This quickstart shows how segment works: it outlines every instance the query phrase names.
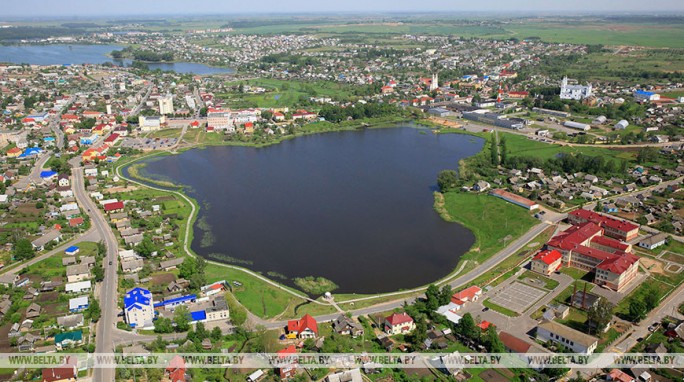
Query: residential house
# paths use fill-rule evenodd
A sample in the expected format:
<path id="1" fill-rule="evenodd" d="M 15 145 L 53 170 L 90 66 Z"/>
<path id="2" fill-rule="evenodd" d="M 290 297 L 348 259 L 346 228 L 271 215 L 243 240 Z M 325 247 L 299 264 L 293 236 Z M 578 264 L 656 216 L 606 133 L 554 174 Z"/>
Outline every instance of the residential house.
<path id="1" fill-rule="evenodd" d="M 78 294 L 87 292 L 91 290 L 92 286 L 90 279 L 85 281 L 82 281 L 73 283 L 69 283 L 65 285 L 65 292 Z"/>
<path id="2" fill-rule="evenodd" d="M 36 251 L 40 251 L 44 250 L 45 246 L 46 245 L 51 242 L 58 242 L 61 240 L 62 236 L 61 232 L 56 229 L 51 229 L 46 232 L 38 238 L 32 241 L 32 246 Z"/>
<path id="3" fill-rule="evenodd" d="M 306 313 L 300 320 L 292 320 L 288 321 L 287 326 L 287 332 L 289 338 L 297 338 L 301 339 L 314 338 L 318 336 L 318 326 L 317 322 L 313 317 Z"/>
<path id="4" fill-rule="evenodd" d="M 69 283 L 82 281 L 90 278 L 90 268 L 85 264 L 79 264 L 77 265 L 73 265 L 67 266 L 66 275 L 67 273 L 67 280 Z"/>
<path id="5" fill-rule="evenodd" d="M 39 317 L 42 309 L 41 306 L 35 303 L 31 303 L 27 309 L 26 312 L 26 318 L 31 319 L 38 317 Z"/>
<path id="6" fill-rule="evenodd" d="M 89 307 L 89 300 L 88 296 L 82 296 L 74 298 L 73 298 L 69 300 L 69 311 L 73 313 L 77 312 L 81 312 Z"/>
<path id="7" fill-rule="evenodd" d="M 66 330 L 72 330 L 84 326 L 84 319 L 83 314 L 75 314 L 59 317 L 57 318 L 57 322 L 58 326 Z"/>
<path id="8" fill-rule="evenodd" d="M 55 335 L 55 346 L 58 351 L 79 346 L 83 343 L 83 334 L 81 330 L 76 331 L 61 333 Z"/>
<path id="9" fill-rule="evenodd" d="M 343 335 L 350 335 L 354 338 L 359 336 L 363 336 L 364 332 L 363 326 L 355 321 L 351 318 L 343 314 L 342 314 L 334 320 L 332 324 L 334 329 L 336 333 Z"/>
<path id="10" fill-rule="evenodd" d="M 174 259 L 163 261 L 161 261 L 159 266 L 161 270 L 166 271 L 173 270 L 171 269 L 176 269 L 179 265 L 183 263 L 184 258 L 174 258 Z"/>
<path id="11" fill-rule="evenodd" d="M 406 334 L 412 332 L 415 328 L 415 323 L 413 319 L 407 313 L 403 312 L 404 313 L 395 313 L 385 318 L 383 327 L 385 332 L 389 335 Z"/>
<path id="12" fill-rule="evenodd" d="M 652 250 L 658 247 L 666 244 L 667 239 L 669 235 L 665 233 L 660 233 L 658 234 L 652 235 L 640 241 L 639 244 L 640 247 Z"/>

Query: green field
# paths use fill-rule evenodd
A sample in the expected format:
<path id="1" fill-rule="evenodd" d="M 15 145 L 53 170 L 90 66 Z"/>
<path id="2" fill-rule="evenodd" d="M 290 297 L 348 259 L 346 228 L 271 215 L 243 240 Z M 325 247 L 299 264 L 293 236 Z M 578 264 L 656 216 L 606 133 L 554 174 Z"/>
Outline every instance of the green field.
<path id="1" fill-rule="evenodd" d="M 352 96 L 352 88 L 349 86 L 328 81 L 303 82 L 301 81 L 288 81 L 273 79 L 262 78 L 243 81 L 236 83 L 229 83 L 229 85 L 237 85 L 240 83 L 254 87 L 262 87 L 266 89 L 266 93 L 261 94 L 239 93 L 235 93 L 219 94 L 219 97 L 226 99 L 232 108 L 258 107 L 263 108 L 273 108 L 292 107 L 298 104 L 303 100 L 307 100 L 311 97 L 330 97 L 334 99 L 346 99 Z"/>
<path id="2" fill-rule="evenodd" d="M 292 307 L 305 301 L 260 280 L 254 276 L 242 271 L 210 263 L 208 263 L 205 270 L 208 282 L 214 282 L 220 280 L 225 280 L 232 284 L 233 289 L 233 293 L 241 304 L 251 312 L 262 318 L 272 318 L 279 315 L 289 308 L 293 312 Z M 234 286 L 233 281 L 241 282 L 242 286 Z"/>
<path id="3" fill-rule="evenodd" d="M 476 240 L 470 251 L 461 258 L 482 262 L 536 225 L 538 221 L 532 217 L 530 213 L 524 209 L 489 195 L 455 192 L 444 193 L 444 207 L 448 215 L 445 220 L 459 222 L 474 233 Z"/>
<path id="4" fill-rule="evenodd" d="M 630 161 L 636 159 L 636 151 L 612 149 L 598 147 L 576 146 L 563 146 L 555 144 L 549 144 L 532 140 L 524 136 L 515 134 L 505 133 L 499 136 L 505 136 L 507 147 L 510 156 L 530 156 L 545 159 L 550 159 L 556 157 L 558 153 L 577 154 L 582 154 L 592 156 L 599 156 L 616 160 L 626 160 Z"/>

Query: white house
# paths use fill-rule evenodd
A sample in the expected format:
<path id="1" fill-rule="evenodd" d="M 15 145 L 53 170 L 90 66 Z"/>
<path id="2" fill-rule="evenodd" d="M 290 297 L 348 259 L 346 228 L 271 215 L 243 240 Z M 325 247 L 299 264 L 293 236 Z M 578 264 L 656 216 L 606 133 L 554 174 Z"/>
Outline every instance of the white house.
<path id="1" fill-rule="evenodd" d="M 91 280 L 87 280 L 85 281 L 70 283 L 65 285 L 65 292 L 70 293 L 82 293 L 90 291 L 92 287 Z"/>
<path id="2" fill-rule="evenodd" d="M 576 353 L 592 354 L 598 344 L 598 339 L 594 337 L 559 323 L 552 321 L 545 321 L 537 326 L 537 338 L 543 341 L 551 341 L 560 344 Z"/>
<path id="3" fill-rule="evenodd" d="M 69 311 L 72 312 L 79 312 L 84 310 L 88 308 L 89 304 L 89 301 L 88 296 L 83 296 L 79 297 L 73 298 L 69 300 Z"/>

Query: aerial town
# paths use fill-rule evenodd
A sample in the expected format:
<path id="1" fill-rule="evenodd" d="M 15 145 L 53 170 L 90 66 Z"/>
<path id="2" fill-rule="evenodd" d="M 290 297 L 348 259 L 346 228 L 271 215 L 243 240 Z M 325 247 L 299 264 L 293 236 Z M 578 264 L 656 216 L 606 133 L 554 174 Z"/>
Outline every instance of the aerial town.
<path id="1" fill-rule="evenodd" d="M 0 353 L 69 355 L 55 367 L 0 367 L 0 381 L 475 381 L 572 381 L 669 382 L 684 379 L 684 369 L 646 365 L 589 369 L 569 362 L 561 368 L 449 367 L 447 359 L 459 354 L 675 354 L 684 352 L 684 51 L 681 40 L 621 42 L 619 24 L 605 43 L 530 35 L 494 36 L 508 24 L 537 23 L 529 20 L 444 21 L 381 21 L 368 17 L 359 24 L 338 18 L 296 22 L 256 18 L 182 22 L 136 19 L 39 27 L 0 21 Z M 306 145 L 314 139 L 336 139 L 369 133 L 389 134 L 406 128 L 438 147 L 459 138 L 478 149 L 438 165 L 420 191 L 432 202 L 419 206 L 445 230 L 458 225 L 472 237 L 463 250 L 449 250 L 450 262 L 426 284 L 403 279 L 405 287 L 373 290 L 351 280 L 335 279 L 332 271 L 293 274 L 288 267 L 260 268 L 254 254 L 229 247 L 219 254 L 222 237 L 242 234 L 219 226 L 235 212 L 200 195 L 208 189 L 239 209 L 241 203 L 218 180 L 231 172 L 248 172 L 243 182 L 254 195 L 269 192 L 271 204 L 291 204 L 291 216 L 261 216 L 239 223 L 258 240 L 269 241 L 271 232 L 306 219 L 321 227 L 338 218 L 322 205 L 318 214 L 299 210 L 295 198 L 266 182 L 254 156 L 276 152 L 284 162 L 299 149 L 319 164 L 338 160 Z M 309 368 L 294 361 L 273 367 L 206 367 L 186 361 L 182 354 L 275 354 L 283 359 L 300 354 L 355 354 L 366 360 L 352 367 Z M 164 368 L 93 368 L 73 355 L 103 353 L 131 356 L 139 363 L 158 353 L 176 355 Z M 416 368 L 384 367 L 371 359 L 372 353 L 428 354 Z M 312 183 L 334 178 L 350 161 L 306 168 Z M 396 267 L 418 267 L 398 256 L 387 269 L 372 269 L 379 281 L 391 280 Z M 367 234 L 386 241 L 411 234 L 379 230 Z M 277 260 L 302 266 L 324 252 Z M 198 167 L 209 173 L 196 175 L 209 188 L 184 184 Z M 684 34 L 684 19 L 675 18 L 662 28 Z M 384 195 L 391 211 L 405 208 L 393 195 Z M 314 229 L 291 240 L 317 241 Z M 582 28 L 594 28 L 600 21 L 577 19 Z M 58 55 L 54 62 L 32 61 L 32 57 Z M 365 268 L 364 263 L 348 260 L 348 267 Z"/>

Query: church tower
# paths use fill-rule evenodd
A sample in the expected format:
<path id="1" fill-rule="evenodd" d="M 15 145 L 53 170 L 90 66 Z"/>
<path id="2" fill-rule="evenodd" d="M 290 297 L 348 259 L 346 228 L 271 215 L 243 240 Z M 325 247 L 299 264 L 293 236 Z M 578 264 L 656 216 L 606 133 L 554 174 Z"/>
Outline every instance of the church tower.
<path id="1" fill-rule="evenodd" d="M 439 84 L 438 73 L 434 73 L 432 76 L 432 78 L 430 86 L 430 91 L 432 91 L 436 90 L 439 86 Z"/>

